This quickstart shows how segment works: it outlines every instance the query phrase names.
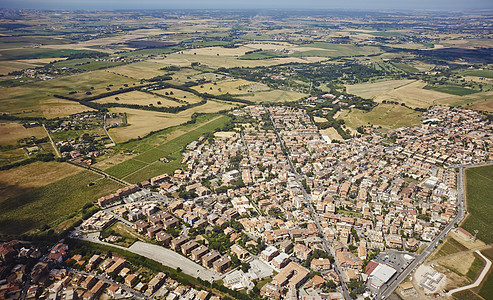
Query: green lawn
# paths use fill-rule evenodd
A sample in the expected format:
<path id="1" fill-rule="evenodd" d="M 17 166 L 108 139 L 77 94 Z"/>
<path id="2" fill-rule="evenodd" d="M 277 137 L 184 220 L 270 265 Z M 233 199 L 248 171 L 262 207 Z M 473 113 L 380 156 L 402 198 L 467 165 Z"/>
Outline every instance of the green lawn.
<path id="1" fill-rule="evenodd" d="M 493 165 L 478 167 L 466 169 L 466 181 L 467 189 L 466 194 L 468 211 L 470 215 L 466 220 L 462 227 L 472 233 L 476 230 L 479 230 L 477 237 L 488 244 L 493 242 L 493 217 L 492 213 L 493 209 L 493 201 L 492 197 L 493 193 Z"/>
<path id="2" fill-rule="evenodd" d="M 434 86 L 430 85 L 425 85 L 424 89 L 445 93 L 453 95 L 461 96 L 473 94 L 479 92 L 479 91 L 474 90 L 457 86 L 447 85 Z"/>
<path id="3" fill-rule="evenodd" d="M 5 234 L 21 234 L 33 229 L 48 225 L 63 217 L 68 215 L 82 208 L 85 204 L 93 202 L 98 198 L 114 191 L 122 186 L 115 182 L 105 178 L 97 174 L 87 171 L 86 170 L 40 188 L 27 190 L 22 194 L 16 197 L 5 200 L 1 202 L 2 209 L 0 211 L 0 233 Z M 89 187 L 89 183 L 95 184 Z"/>

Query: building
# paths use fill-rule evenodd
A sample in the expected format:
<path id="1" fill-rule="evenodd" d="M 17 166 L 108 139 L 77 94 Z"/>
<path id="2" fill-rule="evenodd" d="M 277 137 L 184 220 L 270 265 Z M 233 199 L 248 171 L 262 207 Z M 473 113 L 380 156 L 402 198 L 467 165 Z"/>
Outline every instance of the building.
<path id="1" fill-rule="evenodd" d="M 287 286 L 291 287 L 298 288 L 305 282 L 308 277 L 309 271 L 301 266 L 291 261 L 287 266 L 282 269 L 273 279 L 271 283 L 273 285 L 279 287 Z"/>
<path id="2" fill-rule="evenodd" d="M 385 264 L 378 263 L 370 260 L 366 268 L 365 273 L 368 277 L 367 282 L 370 288 L 376 290 L 380 289 L 383 284 L 384 284 L 396 273 L 395 269 Z"/>
<path id="3" fill-rule="evenodd" d="M 329 259 L 327 258 L 320 258 L 316 259 L 313 259 L 311 262 L 310 267 L 313 271 L 320 272 L 325 272 L 330 270 L 331 268 L 331 264 Z"/>

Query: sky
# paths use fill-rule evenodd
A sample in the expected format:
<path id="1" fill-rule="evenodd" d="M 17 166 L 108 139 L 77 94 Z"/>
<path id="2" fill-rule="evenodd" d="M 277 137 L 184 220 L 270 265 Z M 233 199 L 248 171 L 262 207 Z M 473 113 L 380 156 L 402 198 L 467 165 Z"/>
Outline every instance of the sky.
<path id="1" fill-rule="evenodd" d="M 0 0 L 0 7 L 5 8 L 61 9 L 343 9 L 356 10 L 409 9 L 444 10 L 493 9 L 493 0 L 375 0 L 87 0 L 83 1 L 79 0 Z"/>

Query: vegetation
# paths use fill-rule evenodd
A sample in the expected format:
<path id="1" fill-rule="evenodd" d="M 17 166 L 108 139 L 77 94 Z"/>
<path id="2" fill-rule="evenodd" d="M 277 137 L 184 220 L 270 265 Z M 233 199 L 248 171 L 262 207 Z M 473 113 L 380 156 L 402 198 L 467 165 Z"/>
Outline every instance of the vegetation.
<path id="1" fill-rule="evenodd" d="M 462 227 L 473 234 L 474 230 L 478 230 L 477 237 L 486 243 L 493 243 L 493 237 L 490 232 L 493 232 L 493 222 L 491 222 L 491 211 L 493 211 L 493 202 L 489 201 L 493 192 L 493 165 L 485 166 L 466 169 L 465 173 L 466 181 L 466 195 L 468 211 L 470 214 L 464 223 Z"/>

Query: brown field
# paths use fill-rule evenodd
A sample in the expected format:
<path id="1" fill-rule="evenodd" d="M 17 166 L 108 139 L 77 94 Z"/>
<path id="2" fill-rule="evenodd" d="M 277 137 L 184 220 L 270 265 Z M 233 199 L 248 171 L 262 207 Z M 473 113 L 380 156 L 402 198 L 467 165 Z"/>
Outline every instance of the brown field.
<path id="1" fill-rule="evenodd" d="M 36 162 L 31 164 L 23 166 L 13 169 L 4 171 L 0 171 L 0 201 L 17 196 L 29 189 L 41 187 L 82 171 L 83 169 L 66 163 L 50 162 Z"/>
<path id="2" fill-rule="evenodd" d="M 377 102 L 381 102 L 385 100 L 390 101 L 396 101 L 400 103 L 404 103 L 411 107 L 419 107 L 426 108 L 430 106 L 430 105 L 451 103 L 453 98 L 455 102 L 460 99 L 460 96 L 454 96 L 436 91 L 423 89 L 426 84 L 425 82 L 412 80 L 391 80 L 374 83 L 368 83 L 346 86 L 348 92 L 365 98 L 369 98 L 373 99 Z"/>
<path id="3" fill-rule="evenodd" d="M 133 63 L 121 66 L 115 67 L 110 69 L 111 72 L 121 75 L 130 77 L 136 79 L 148 79 L 160 75 L 162 75 L 166 72 L 159 70 L 164 65 L 149 61 L 143 61 L 141 62 Z"/>
<path id="4" fill-rule="evenodd" d="M 69 91 L 77 91 L 79 92 L 70 96 L 77 98 L 87 98 L 86 91 L 91 91 L 93 95 L 105 92 L 107 92 L 106 88 L 109 84 L 113 84 L 112 90 L 118 89 L 125 84 L 129 85 L 138 84 L 138 81 L 125 77 L 102 71 L 94 71 L 81 74 L 72 75 L 61 78 L 37 82 L 21 86 L 2 89 L 0 96 L 0 112 L 13 113 L 18 113 L 33 116 L 42 116 L 53 117 L 71 114 L 90 109 L 73 102 L 54 98 L 52 94 L 58 94 L 68 96 Z"/>
<path id="5" fill-rule="evenodd" d="M 321 133 L 319 134 L 325 135 L 329 137 L 329 139 L 333 140 L 337 140 L 341 141 L 344 140 L 340 135 L 335 128 L 331 127 L 329 128 L 318 131 Z"/>
<path id="6" fill-rule="evenodd" d="M 127 119 L 130 126 L 114 128 L 110 129 L 109 133 L 117 143 L 126 141 L 130 139 L 144 136 L 150 132 L 182 124 L 189 121 L 193 113 L 197 112 L 204 113 L 212 113 L 236 107 L 228 103 L 216 101 L 208 101 L 206 104 L 183 111 L 176 114 L 131 109 L 123 108 L 112 108 L 110 112 L 120 113 L 127 112 Z"/>
<path id="7" fill-rule="evenodd" d="M 482 111 L 493 112 L 493 98 L 489 99 L 491 100 L 480 101 L 482 102 L 476 102 L 472 104 L 466 106 L 466 108 L 471 109 Z"/>
<path id="8" fill-rule="evenodd" d="M 180 84 L 187 82 L 192 80 L 195 75 L 199 76 L 202 72 L 192 69 L 187 68 L 183 68 L 180 70 L 169 76 L 172 76 L 172 82 L 174 82 Z"/>
<path id="9" fill-rule="evenodd" d="M 365 112 L 357 109 L 350 110 L 346 110 L 337 117 L 345 121 L 345 125 L 353 130 L 360 126 L 375 125 L 388 129 L 392 129 L 407 126 L 420 126 L 420 113 L 399 105 L 385 104 L 380 104 L 369 112 Z"/>
<path id="10" fill-rule="evenodd" d="M 245 52 L 250 51 L 254 49 L 249 47 L 241 46 L 242 47 L 234 48 L 212 47 L 208 47 L 196 49 L 184 50 L 183 52 L 184 54 L 193 55 L 217 56 L 218 53 L 219 55 L 220 56 L 224 56 L 237 57 L 241 56 L 245 54 Z"/>
<path id="11" fill-rule="evenodd" d="M 184 105 L 175 101 L 160 97 L 150 94 L 138 91 L 132 91 L 130 92 L 116 95 L 116 96 L 107 97 L 94 101 L 100 103 L 110 103 L 133 104 L 147 106 L 151 104 L 156 107 L 171 107 Z M 115 97 L 119 97 L 119 100 L 116 100 Z M 162 104 L 158 104 L 159 101 Z"/>
<path id="12" fill-rule="evenodd" d="M 43 116 L 49 119 L 53 118 L 69 116 L 70 115 L 86 111 L 93 111 L 94 109 L 88 107 L 72 101 L 62 99 L 54 98 L 50 98 L 48 99 L 40 100 L 40 107 L 39 107 L 42 112 Z"/>
<path id="13" fill-rule="evenodd" d="M 9 145 L 15 144 L 20 139 L 27 138 L 33 136 L 37 138 L 42 138 L 48 135 L 47 134 L 43 127 L 39 126 L 38 127 L 26 128 L 19 123 L 15 122 L 0 122 L 0 145 Z"/>
<path id="14" fill-rule="evenodd" d="M 36 67 L 34 64 L 21 61 L 1 61 L 0 64 L 0 75 L 6 75 L 10 73 L 10 72 L 22 70 L 27 68 Z"/>
<path id="15" fill-rule="evenodd" d="M 255 102 L 285 102 L 296 101 L 308 95 L 292 91 L 276 90 L 271 90 L 269 91 L 262 91 L 254 93 L 251 97 L 250 95 L 246 96 L 241 96 L 242 99 L 249 100 Z"/>
<path id="16" fill-rule="evenodd" d="M 225 80 L 219 81 L 215 84 L 213 83 L 209 83 L 192 87 L 192 89 L 202 93 L 207 93 L 215 95 L 225 94 L 228 93 L 234 95 L 244 94 L 248 93 L 249 86 L 253 86 L 258 85 L 266 87 L 265 85 L 260 84 L 242 79 L 238 79 L 236 80 Z"/>
<path id="17" fill-rule="evenodd" d="M 173 95 L 168 95 L 168 96 L 182 100 L 192 104 L 195 103 L 200 102 L 202 99 L 196 95 L 189 92 L 177 89 L 172 88 L 168 88 L 166 89 L 165 89 L 153 91 L 155 93 L 163 95 L 166 95 L 166 91 L 168 94 L 173 91 Z"/>
<path id="18" fill-rule="evenodd" d="M 200 55 L 173 53 L 169 55 L 164 59 L 154 60 L 157 62 L 184 67 L 190 66 L 192 62 L 200 62 L 201 64 L 216 68 L 223 67 L 229 68 L 236 67 L 247 67 L 266 66 L 282 64 L 294 62 L 303 63 L 324 61 L 328 58 L 313 57 L 303 58 L 288 57 L 284 58 L 277 58 L 265 60 L 240 60 L 232 56 Z"/>
<path id="19" fill-rule="evenodd" d="M 325 118 L 319 117 L 316 117 L 315 115 L 314 120 L 316 123 L 321 123 L 329 121 Z"/>

